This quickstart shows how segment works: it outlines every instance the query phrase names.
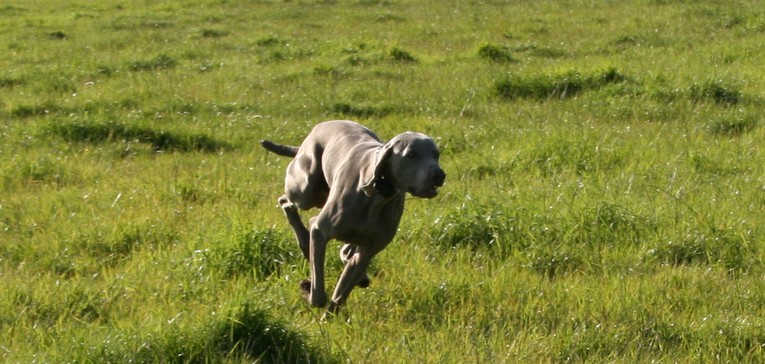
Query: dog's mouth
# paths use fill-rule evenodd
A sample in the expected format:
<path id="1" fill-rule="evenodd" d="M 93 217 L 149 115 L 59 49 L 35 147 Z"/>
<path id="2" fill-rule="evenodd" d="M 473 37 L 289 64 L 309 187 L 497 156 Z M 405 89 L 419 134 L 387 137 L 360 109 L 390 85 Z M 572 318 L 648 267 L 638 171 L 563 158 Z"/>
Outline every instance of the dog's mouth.
<path id="1" fill-rule="evenodd" d="M 446 175 L 439 169 L 432 173 L 428 182 L 424 183 L 421 188 L 413 187 L 409 187 L 409 192 L 413 195 L 417 197 L 429 199 L 434 197 L 438 195 L 438 189 L 444 185 Z"/>
<path id="2" fill-rule="evenodd" d="M 429 188 L 418 190 L 419 189 L 410 188 L 410 194 L 411 194 L 417 197 L 429 199 L 437 196 L 438 194 L 438 190 L 439 186 L 434 185 Z"/>

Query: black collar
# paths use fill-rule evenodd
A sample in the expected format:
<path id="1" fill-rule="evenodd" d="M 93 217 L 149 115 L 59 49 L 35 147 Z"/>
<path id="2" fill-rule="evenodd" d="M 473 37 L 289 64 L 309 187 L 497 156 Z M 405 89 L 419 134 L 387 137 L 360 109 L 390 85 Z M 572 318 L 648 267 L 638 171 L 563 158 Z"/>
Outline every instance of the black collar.
<path id="1" fill-rule="evenodd" d="M 397 191 L 393 185 L 385 179 L 381 178 L 376 181 L 374 186 L 375 186 L 376 191 L 380 193 L 384 198 L 389 198 L 395 195 Z"/>

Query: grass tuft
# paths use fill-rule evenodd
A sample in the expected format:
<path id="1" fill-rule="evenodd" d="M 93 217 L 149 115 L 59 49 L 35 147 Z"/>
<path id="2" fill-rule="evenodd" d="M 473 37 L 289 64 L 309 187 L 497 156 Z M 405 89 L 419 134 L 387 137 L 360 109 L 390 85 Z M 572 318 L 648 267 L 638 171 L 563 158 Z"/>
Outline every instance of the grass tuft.
<path id="1" fill-rule="evenodd" d="M 219 38 L 228 36 L 231 33 L 225 30 L 215 29 L 205 29 L 201 30 L 200 35 L 205 38 Z"/>
<path id="2" fill-rule="evenodd" d="M 18 78 L 6 77 L 0 77 L 0 88 L 11 88 L 21 86 L 26 84 L 26 82 L 22 79 Z"/>
<path id="3" fill-rule="evenodd" d="M 313 73 L 318 76 L 325 77 L 333 79 L 337 79 L 345 75 L 345 73 L 342 69 L 338 67 L 328 66 L 318 66 L 314 68 Z"/>
<path id="4" fill-rule="evenodd" d="M 586 138 L 582 138 L 575 140 L 569 140 L 565 138 L 549 138 L 544 144 L 537 146 L 528 154 L 528 161 L 529 165 L 538 169 L 545 175 L 554 175 L 566 170 L 572 170 L 579 174 L 585 174 L 617 168 L 623 165 L 625 157 L 622 151 L 611 147 L 599 145 L 597 141 L 591 141 Z"/>
<path id="5" fill-rule="evenodd" d="M 719 135 L 734 136 L 742 135 L 755 129 L 759 126 L 760 122 L 758 117 L 752 114 L 734 114 L 736 115 L 722 116 L 709 123 L 707 126 L 708 131 L 713 134 Z"/>
<path id="6" fill-rule="evenodd" d="M 12 158 L 0 167 L 0 189 L 10 191 L 16 188 L 30 188 L 46 186 L 59 189 L 79 184 L 82 180 L 78 172 L 79 168 L 73 166 L 60 158 L 45 155 L 41 155 L 34 158 Z"/>
<path id="7" fill-rule="evenodd" d="M 528 262 L 523 266 L 547 278 L 556 278 L 563 275 L 580 271 L 587 270 L 586 260 L 582 255 L 581 251 L 570 246 L 560 245 L 532 244 L 529 248 L 525 249 L 523 253 Z"/>
<path id="8" fill-rule="evenodd" d="M 335 103 L 330 110 L 333 113 L 337 113 L 346 116 L 360 118 L 364 119 L 373 117 L 380 118 L 396 113 L 398 111 L 396 107 L 383 105 L 381 106 L 376 106 L 368 105 L 356 106 L 346 103 Z"/>
<path id="9" fill-rule="evenodd" d="M 508 63 L 516 61 L 512 56 L 508 48 L 503 46 L 500 46 L 489 43 L 484 43 L 479 46 L 477 54 L 482 59 L 497 63 Z"/>
<path id="10" fill-rule="evenodd" d="M 102 123 L 85 121 L 62 122 L 48 124 L 47 130 L 69 142 L 97 144 L 101 143 L 122 141 L 144 143 L 151 145 L 152 149 L 156 151 L 173 151 L 188 152 L 193 151 L 213 153 L 232 148 L 229 143 L 215 139 L 203 134 L 188 134 L 159 131 L 149 128 L 125 125 L 115 122 L 106 122 Z"/>
<path id="11" fill-rule="evenodd" d="M 11 16 L 12 15 L 20 15 L 29 12 L 29 9 L 22 7 L 11 5 L 5 5 L 1 7 L 0 8 L 0 14 Z"/>
<path id="12" fill-rule="evenodd" d="M 383 23 L 390 22 L 403 22 L 407 19 L 405 17 L 390 13 L 386 13 L 384 14 L 378 15 L 375 20 L 377 22 Z"/>
<path id="13" fill-rule="evenodd" d="M 260 279 L 264 279 L 298 263 L 302 257 L 294 254 L 296 250 L 293 246 L 294 240 L 272 229 L 251 230 L 235 239 L 233 245 L 222 245 L 206 252 L 207 259 L 212 267 L 226 278 L 230 278 L 245 274 L 252 273 Z"/>
<path id="14" fill-rule="evenodd" d="M 33 160 L 17 161 L 6 165 L 8 171 L 5 173 L 5 185 L 10 186 L 16 184 L 12 181 L 20 181 L 21 185 L 50 184 L 59 187 L 66 185 L 76 180 L 76 174 L 63 165 L 60 160 L 56 160 L 46 156 L 42 156 Z"/>
<path id="15" fill-rule="evenodd" d="M 694 84 L 689 89 L 690 99 L 696 102 L 707 101 L 712 101 L 720 105 L 731 106 L 735 105 L 741 102 L 743 96 L 741 91 L 734 86 L 718 81 L 709 81 L 702 84 Z"/>
<path id="16" fill-rule="evenodd" d="M 58 104 L 48 103 L 47 104 L 37 105 L 20 105 L 10 110 L 10 114 L 12 117 L 21 118 L 28 118 L 41 116 L 45 116 L 59 111 L 61 108 Z"/>
<path id="17" fill-rule="evenodd" d="M 248 304 L 243 304 L 241 308 L 226 320 L 217 322 L 209 336 L 212 340 L 213 346 L 223 353 L 232 353 L 234 357 L 240 357 L 248 359 L 274 363 L 307 363 L 320 362 L 332 363 L 336 361 L 330 358 L 308 345 L 304 336 L 288 329 L 284 323 L 275 320 L 263 311 L 254 309 Z"/>
<path id="18" fill-rule="evenodd" d="M 511 76 L 496 82 L 494 86 L 494 94 L 501 98 L 510 100 L 521 99 L 537 99 L 541 100 L 558 98 L 559 99 L 570 98 L 582 92 L 598 89 L 610 84 L 623 82 L 626 78 L 613 67 L 601 72 L 589 74 L 583 74 L 576 70 L 556 75 L 540 75 L 529 77 Z"/>
<path id="19" fill-rule="evenodd" d="M 59 40 L 64 40 L 68 38 L 68 35 L 65 33 L 61 31 L 55 31 L 47 34 L 50 39 Z"/>
<path id="20" fill-rule="evenodd" d="M 669 242 L 649 251 L 649 257 L 664 263 L 676 266 L 685 265 L 717 265 L 733 273 L 740 273 L 747 272 L 760 264 L 758 246 L 751 243 L 748 234 L 729 229 L 710 228 L 706 231 L 696 231 L 689 234 L 679 242 Z"/>
<path id="21" fill-rule="evenodd" d="M 287 325 L 262 310 L 256 309 L 246 303 L 228 312 L 211 316 L 206 325 L 188 326 L 168 325 L 160 331 L 136 332 L 119 331 L 111 333 L 100 341 L 91 343 L 77 342 L 72 343 L 73 348 L 68 352 L 75 357 L 73 361 L 96 362 L 197 362 L 210 360 L 220 362 L 314 363 L 335 363 L 335 360 L 309 344 L 309 340 L 303 334 L 289 329 Z"/>
<path id="22" fill-rule="evenodd" d="M 511 228 L 512 220 L 497 206 L 490 207 L 474 203 L 462 203 L 459 208 L 448 212 L 443 216 L 438 218 L 430 230 L 431 239 L 438 246 L 448 248 L 468 247 L 472 250 L 481 250 L 488 249 L 493 245 L 501 244 L 503 233 Z"/>
<path id="23" fill-rule="evenodd" d="M 532 44 L 526 44 L 514 48 L 514 51 L 521 52 L 537 57 L 552 59 L 560 58 L 566 55 L 566 52 L 555 48 L 547 47 L 542 47 Z"/>
<path id="24" fill-rule="evenodd" d="M 150 60 L 140 61 L 136 61 L 129 65 L 129 69 L 136 72 L 151 71 L 175 68 L 178 64 L 177 60 L 165 54 L 161 54 Z"/>
<path id="25" fill-rule="evenodd" d="M 285 44 L 287 43 L 286 41 L 274 36 L 269 36 L 267 37 L 261 38 L 256 41 L 256 46 L 267 48 Z"/>
<path id="26" fill-rule="evenodd" d="M 397 47 L 393 47 L 389 52 L 389 56 L 393 61 L 403 63 L 417 63 L 418 59 L 409 52 Z"/>

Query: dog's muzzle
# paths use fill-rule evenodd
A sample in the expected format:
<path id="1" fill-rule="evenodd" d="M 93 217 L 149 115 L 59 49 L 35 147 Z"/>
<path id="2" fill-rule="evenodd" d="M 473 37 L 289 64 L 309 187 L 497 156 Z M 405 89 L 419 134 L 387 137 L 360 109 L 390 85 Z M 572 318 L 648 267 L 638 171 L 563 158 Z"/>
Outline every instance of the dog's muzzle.
<path id="1" fill-rule="evenodd" d="M 446 175 L 442 169 L 439 168 L 434 170 L 431 174 L 429 179 L 430 183 L 428 187 L 421 190 L 417 190 L 411 189 L 410 192 L 413 196 L 430 199 L 438 195 L 438 188 L 443 186 L 445 181 Z"/>

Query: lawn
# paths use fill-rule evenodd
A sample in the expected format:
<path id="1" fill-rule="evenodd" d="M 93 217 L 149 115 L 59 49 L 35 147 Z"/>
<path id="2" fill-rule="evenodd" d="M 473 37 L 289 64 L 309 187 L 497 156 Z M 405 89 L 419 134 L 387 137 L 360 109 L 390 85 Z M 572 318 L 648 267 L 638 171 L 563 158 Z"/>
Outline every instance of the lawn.
<path id="1" fill-rule="evenodd" d="M 325 1 L 151 1 L 32 0 L 0 5 L 0 151 L 0 357 L 4 362 L 349 362 L 353 363 L 704 362 L 765 362 L 765 167 L 763 115 L 765 108 L 765 11 L 758 1 L 461 1 L 457 0 Z M 298 283 L 310 273 L 277 202 L 289 160 L 266 152 L 257 144 L 263 138 L 296 146 L 317 122 L 334 119 L 355 119 L 386 139 L 409 129 L 427 133 L 437 140 L 448 182 L 433 201 L 409 197 L 397 238 L 372 262 L 370 288 L 355 290 L 338 318 L 329 322 L 300 298 Z M 328 286 L 333 287 L 341 268 L 333 241 L 328 258 Z"/>

